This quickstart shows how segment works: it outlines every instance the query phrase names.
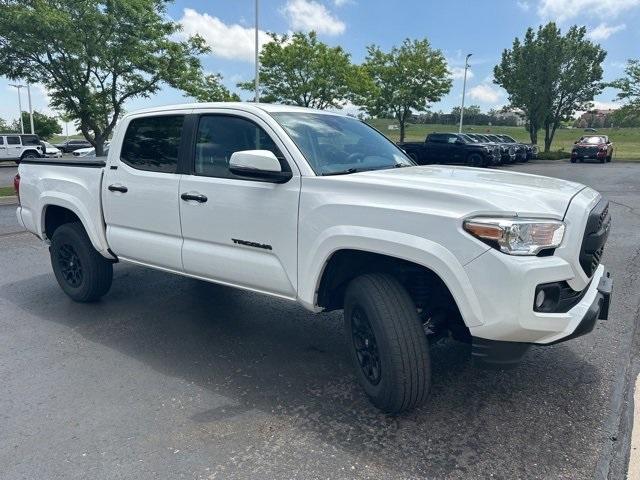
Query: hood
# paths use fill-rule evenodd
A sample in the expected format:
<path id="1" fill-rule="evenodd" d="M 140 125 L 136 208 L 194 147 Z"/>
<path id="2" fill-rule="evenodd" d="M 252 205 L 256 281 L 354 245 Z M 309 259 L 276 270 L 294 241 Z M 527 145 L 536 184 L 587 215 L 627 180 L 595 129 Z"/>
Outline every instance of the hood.
<path id="1" fill-rule="evenodd" d="M 580 184 L 559 179 L 535 175 L 468 167 L 429 165 L 363 172 L 333 177 L 337 180 L 365 186 L 368 191 L 374 191 L 378 188 L 386 190 L 381 196 L 391 195 L 401 201 L 408 201 L 410 197 L 423 204 L 428 201 L 431 208 L 445 208 L 461 216 L 472 214 L 494 214 L 528 216 L 537 216 L 562 219 L 573 196 L 586 187 Z"/>
<path id="2" fill-rule="evenodd" d="M 579 142 L 575 144 L 575 147 L 589 147 L 598 148 L 608 145 L 604 142 L 601 142 L 596 144 L 592 143 L 583 142 Z"/>

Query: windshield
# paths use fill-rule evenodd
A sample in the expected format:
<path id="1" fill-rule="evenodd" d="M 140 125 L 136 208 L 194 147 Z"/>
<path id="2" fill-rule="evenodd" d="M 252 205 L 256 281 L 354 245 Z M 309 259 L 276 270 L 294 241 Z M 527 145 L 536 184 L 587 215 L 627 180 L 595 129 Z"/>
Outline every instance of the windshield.
<path id="1" fill-rule="evenodd" d="M 511 137 L 507 135 L 501 135 L 500 138 L 501 138 L 505 141 L 509 143 L 516 143 L 516 141 Z"/>
<path id="2" fill-rule="evenodd" d="M 479 141 L 473 137 L 467 134 L 460 134 L 458 135 L 468 143 L 479 143 Z"/>
<path id="3" fill-rule="evenodd" d="M 397 146 L 373 128 L 354 118 L 335 115 L 301 112 L 273 112 L 272 116 L 287 132 L 305 157 L 316 174 L 323 175 L 350 173 L 360 171 L 384 169 L 416 165 Z"/>
<path id="4" fill-rule="evenodd" d="M 605 143 L 605 141 L 604 137 L 596 136 L 592 136 L 590 137 L 583 137 L 581 141 L 582 141 L 582 143 L 592 144 L 596 144 Z"/>

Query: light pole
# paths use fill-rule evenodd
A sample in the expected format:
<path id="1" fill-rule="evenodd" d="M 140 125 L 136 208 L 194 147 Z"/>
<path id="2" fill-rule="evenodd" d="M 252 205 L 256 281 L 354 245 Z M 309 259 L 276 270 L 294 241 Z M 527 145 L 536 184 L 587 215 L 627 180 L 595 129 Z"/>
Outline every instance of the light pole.
<path id="1" fill-rule="evenodd" d="M 17 88 L 18 92 L 19 111 L 19 115 L 21 128 L 21 133 L 24 134 L 24 126 L 22 116 L 21 95 L 21 88 L 24 88 L 24 85 L 18 84 L 10 84 L 10 86 Z"/>
<path id="2" fill-rule="evenodd" d="M 35 132 L 34 131 L 34 125 L 33 114 L 31 98 L 30 85 L 27 81 L 28 104 L 29 108 L 30 120 L 30 124 L 31 132 L 32 136 Z"/>
<path id="3" fill-rule="evenodd" d="M 255 102 L 259 103 L 260 99 L 259 90 L 259 29 L 259 0 L 255 0 Z"/>
<path id="4" fill-rule="evenodd" d="M 459 133 L 462 133 L 463 122 L 464 112 L 464 103 L 465 101 L 466 87 L 467 71 L 469 67 L 468 60 L 473 55 L 470 53 L 466 55 L 465 64 L 464 77 L 463 84 L 463 88 L 461 105 L 460 118 L 459 129 Z"/>

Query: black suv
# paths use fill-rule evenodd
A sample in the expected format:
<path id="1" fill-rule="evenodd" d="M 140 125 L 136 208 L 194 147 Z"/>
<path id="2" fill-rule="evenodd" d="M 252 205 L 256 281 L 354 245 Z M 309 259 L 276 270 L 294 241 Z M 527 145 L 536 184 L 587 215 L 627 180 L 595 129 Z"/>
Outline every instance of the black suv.
<path id="1" fill-rule="evenodd" d="M 464 164 L 476 167 L 481 167 L 499 164 L 501 157 L 500 148 L 496 145 L 477 142 L 463 134 L 451 133 L 430 133 L 423 142 L 407 142 L 398 144 L 417 164 Z"/>

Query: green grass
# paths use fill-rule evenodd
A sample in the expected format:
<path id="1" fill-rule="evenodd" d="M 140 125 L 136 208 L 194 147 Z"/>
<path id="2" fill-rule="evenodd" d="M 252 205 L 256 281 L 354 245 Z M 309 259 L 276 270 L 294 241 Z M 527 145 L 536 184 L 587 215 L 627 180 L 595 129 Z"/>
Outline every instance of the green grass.
<path id="1" fill-rule="evenodd" d="M 597 133 L 609 136 L 614 145 L 614 159 L 640 161 L 640 128 L 600 128 Z M 522 127 L 477 126 L 468 125 L 462 129 L 466 132 L 507 134 L 519 141 L 529 143 L 530 139 L 527 131 Z M 426 125 L 408 124 L 406 131 L 406 141 L 423 141 L 427 134 L 435 131 L 444 132 L 457 132 L 457 125 L 446 125 L 430 124 Z M 589 134 L 581 129 L 561 129 L 556 132 L 551 148 L 554 151 L 570 152 L 574 142 L 582 135 Z M 393 141 L 399 141 L 399 130 L 388 130 L 388 125 L 397 123 L 389 119 L 373 119 L 369 122 Z M 543 151 L 544 131 L 538 133 L 539 147 Z"/>
<path id="2" fill-rule="evenodd" d="M 0 197 L 12 196 L 16 194 L 15 193 L 13 186 L 8 186 L 6 187 L 0 187 Z"/>

